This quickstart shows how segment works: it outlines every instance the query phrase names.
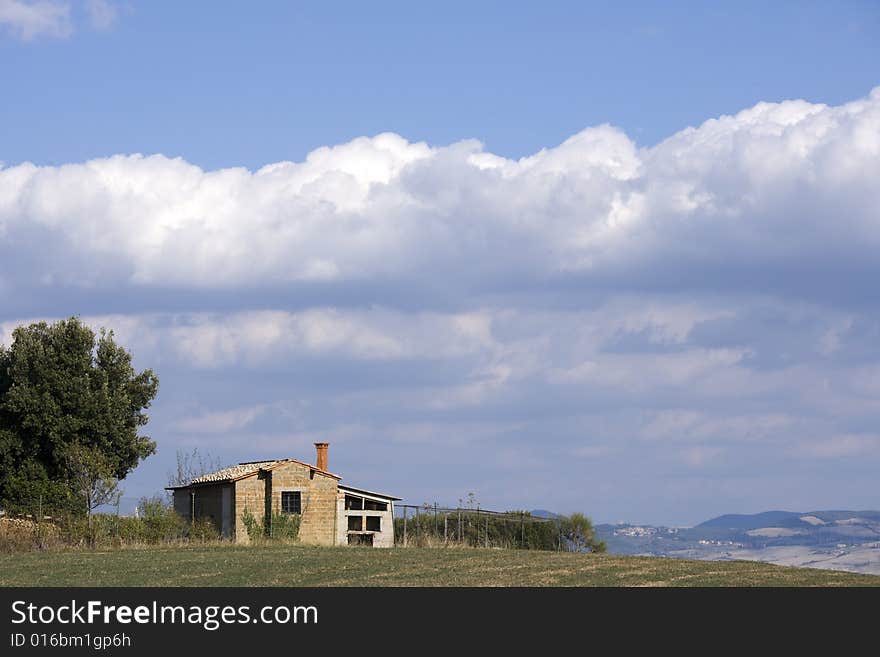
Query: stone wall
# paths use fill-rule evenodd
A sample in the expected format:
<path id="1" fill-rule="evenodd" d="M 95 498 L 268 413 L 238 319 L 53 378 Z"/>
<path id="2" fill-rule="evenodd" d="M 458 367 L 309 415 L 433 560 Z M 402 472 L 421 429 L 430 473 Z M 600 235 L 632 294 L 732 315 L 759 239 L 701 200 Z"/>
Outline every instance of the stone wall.
<path id="1" fill-rule="evenodd" d="M 271 506 L 274 513 L 281 512 L 281 492 L 286 491 L 301 491 L 302 517 L 299 533 L 300 541 L 308 544 L 331 545 L 335 544 L 336 528 L 336 512 L 337 480 L 301 463 L 289 462 L 274 468 L 271 472 Z"/>
<path id="2" fill-rule="evenodd" d="M 241 479 L 234 483 L 235 489 L 233 511 L 235 520 L 234 529 L 234 540 L 238 543 L 246 543 L 250 541 L 242 516 L 246 509 L 250 510 L 256 520 L 262 523 L 264 519 L 265 511 L 264 501 L 265 497 L 265 483 L 257 474 Z"/>

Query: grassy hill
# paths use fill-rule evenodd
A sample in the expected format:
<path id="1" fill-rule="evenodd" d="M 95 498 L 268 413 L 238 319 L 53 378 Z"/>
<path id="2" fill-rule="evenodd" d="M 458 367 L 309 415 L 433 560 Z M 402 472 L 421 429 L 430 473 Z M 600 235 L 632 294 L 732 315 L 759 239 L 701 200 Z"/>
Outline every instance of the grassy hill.
<path id="1" fill-rule="evenodd" d="M 755 562 L 713 562 L 643 557 L 511 550 L 451 549 L 380 549 L 340 547 L 328 548 L 278 545 L 254 547 L 220 546 L 19 553 L 0 555 L 0 586 L 545 586 L 880 586 L 880 577 L 822 570 L 783 567 Z"/>

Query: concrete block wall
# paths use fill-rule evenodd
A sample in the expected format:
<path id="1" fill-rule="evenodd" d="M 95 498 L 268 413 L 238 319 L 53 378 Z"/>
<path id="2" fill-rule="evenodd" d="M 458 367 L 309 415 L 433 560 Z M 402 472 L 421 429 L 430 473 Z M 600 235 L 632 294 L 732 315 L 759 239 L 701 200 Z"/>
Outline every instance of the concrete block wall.
<path id="1" fill-rule="evenodd" d="M 194 501 L 195 517 L 198 519 L 208 519 L 214 524 L 219 532 L 221 528 L 222 518 L 222 486 L 219 484 L 209 486 L 195 487 L 192 489 L 194 493 Z"/>
<path id="2" fill-rule="evenodd" d="M 373 534 L 373 547 L 394 547 L 393 504 L 388 500 L 388 511 L 364 510 L 345 510 L 345 492 L 340 490 L 337 497 L 337 544 L 348 545 L 348 516 L 359 516 L 363 518 L 362 522 L 363 532 Z M 380 516 L 381 532 L 366 532 L 366 516 Z"/>
<path id="3" fill-rule="evenodd" d="M 174 511 L 186 521 L 190 523 L 191 517 L 191 493 L 189 488 L 174 490 L 173 493 L 173 505 Z"/>

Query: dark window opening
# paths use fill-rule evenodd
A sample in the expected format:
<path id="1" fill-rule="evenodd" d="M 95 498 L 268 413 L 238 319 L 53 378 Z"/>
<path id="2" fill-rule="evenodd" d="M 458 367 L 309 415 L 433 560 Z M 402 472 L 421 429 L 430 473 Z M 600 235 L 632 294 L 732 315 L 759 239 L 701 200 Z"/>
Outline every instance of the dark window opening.
<path id="1" fill-rule="evenodd" d="M 363 531 L 362 516 L 348 516 L 348 531 Z"/>
<path id="2" fill-rule="evenodd" d="M 372 500 L 365 500 L 365 504 L 364 508 L 367 510 L 376 511 L 387 511 L 387 503 L 380 502 Z"/>
<path id="3" fill-rule="evenodd" d="M 348 544 L 351 545 L 368 546 L 373 547 L 373 534 L 348 534 Z"/>
<path id="4" fill-rule="evenodd" d="M 380 532 L 381 530 L 381 516 L 367 516 L 366 521 L 366 527 L 367 531 Z"/>
<path id="5" fill-rule="evenodd" d="M 361 498 L 349 495 L 345 495 L 345 510 L 363 510 L 363 499 Z"/>
<path id="6" fill-rule="evenodd" d="M 301 514 L 301 491 L 281 491 L 281 510 L 283 513 L 294 514 Z"/>

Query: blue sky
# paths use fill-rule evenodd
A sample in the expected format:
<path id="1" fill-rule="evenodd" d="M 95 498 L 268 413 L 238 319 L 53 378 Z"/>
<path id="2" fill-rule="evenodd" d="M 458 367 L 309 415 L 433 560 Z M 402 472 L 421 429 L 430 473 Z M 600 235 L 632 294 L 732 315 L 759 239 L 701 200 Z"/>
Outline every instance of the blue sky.
<path id="1" fill-rule="evenodd" d="M 2 159 L 7 162 L 65 163 L 118 153 L 158 153 L 182 157 L 202 167 L 257 166 L 286 159 L 300 160 L 312 149 L 390 130 L 414 141 L 445 144 L 468 138 L 480 139 L 492 153 L 517 158 L 558 143 L 587 126 L 609 123 L 621 127 L 641 145 L 651 145 L 685 127 L 765 101 L 801 98 L 835 105 L 865 93 L 876 83 L 880 10 L 875 2 L 633 3 L 550 2 L 338 3 L 262 2 L 256 7 L 243 2 L 121 2 L 113 26 L 97 30 L 83 14 L 88 3 L 71 3 L 71 35 L 61 40 L 35 34 L 27 43 L 6 36 L 0 44 L 0 68 L 5 100 L 0 109 L 4 129 Z"/>
<path id="2" fill-rule="evenodd" d="M 21 322 L 78 314 L 94 325 L 112 327 L 142 367 L 154 367 L 162 383 L 149 428 L 160 449 L 124 482 L 129 498 L 162 488 L 177 449 L 207 451 L 223 462 L 288 456 L 311 459 L 314 440 L 330 440 L 330 464 L 348 483 L 386 490 L 414 502 L 454 503 L 472 490 L 486 507 L 582 510 L 597 519 L 687 524 L 726 512 L 879 507 L 875 473 L 880 462 L 880 302 L 875 287 L 880 239 L 880 10 L 876 3 L 521 3 L 200 3 L 0 0 L 0 342 Z"/>

